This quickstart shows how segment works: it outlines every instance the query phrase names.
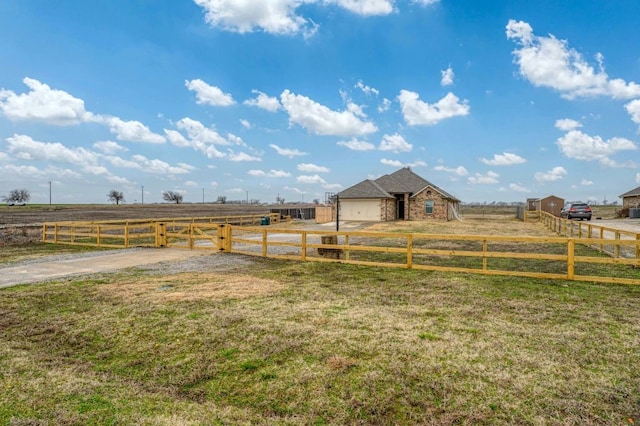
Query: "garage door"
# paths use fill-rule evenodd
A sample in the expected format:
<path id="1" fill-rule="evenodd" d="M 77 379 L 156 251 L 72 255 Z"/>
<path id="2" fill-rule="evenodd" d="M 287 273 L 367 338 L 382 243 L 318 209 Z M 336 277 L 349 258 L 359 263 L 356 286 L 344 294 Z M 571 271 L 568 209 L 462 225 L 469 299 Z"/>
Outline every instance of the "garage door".
<path id="1" fill-rule="evenodd" d="M 372 221 L 380 221 L 380 200 L 340 200 L 340 220 L 349 220 Z"/>

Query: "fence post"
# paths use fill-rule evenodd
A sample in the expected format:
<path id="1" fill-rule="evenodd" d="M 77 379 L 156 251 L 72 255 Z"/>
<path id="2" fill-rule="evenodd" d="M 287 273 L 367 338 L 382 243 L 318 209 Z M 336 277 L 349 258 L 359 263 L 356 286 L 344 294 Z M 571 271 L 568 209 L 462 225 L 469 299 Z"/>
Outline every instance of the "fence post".
<path id="1" fill-rule="evenodd" d="M 413 236 L 414 235 L 410 234 L 407 237 L 407 267 L 408 269 L 412 269 L 412 258 Z"/>
<path id="2" fill-rule="evenodd" d="M 599 233 L 599 237 L 601 241 L 600 246 L 600 253 L 603 253 L 604 251 L 604 245 L 602 241 L 604 237 L 604 228 L 600 227 Z"/>
<path id="3" fill-rule="evenodd" d="M 640 267 L 640 234 L 636 234 L 636 243 L 635 250 L 636 266 Z"/>
<path id="4" fill-rule="evenodd" d="M 42 225 L 42 242 L 46 242 L 46 235 L 47 227 L 46 223 Z"/>
<path id="5" fill-rule="evenodd" d="M 124 244 L 125 248 L 129 248 L 129 222 L 127 221 L 125 222 L 124 235 Z"/>
<path id="6" fill-rule="evenodd" d="M 307 243 L 307 232 L 302 230 L 301 235 L 302 240 L 301 243 L 301 261 L 306 261 Z"/>
<path id="7" fill-rule="evenodd" d="M 568 246 L 567 249 L 567 279 L 572 280 L 574 279 L 575 261 L 575 242 L 573 238 L 569 238 L 567 241 Z"/>
<path id="8" fill-rule="evenodd" d="M 483 238 L 482 251 L 482 270 L 485 271 L 487 270 L 487 259 L 486 254 L 488 250 L 488 245 L 486 237 L 484 240 Z"/>
<path id="9" fill-rule="evenodd" d="M 96 229 L 97 233 L 97 246 L 100 247 L 101 245 L 101 227 L 99 224 Z M 75 237 L 75 226 L 73 229 L 73 233 L 72 238 Z M 72 243 L 73 242 L 76 240 L 72 239 Z"/>
<path id="10" fill-rule="evenodd" d="M 225 224 L 219 224 L 217 228 L 217 248 L 219 252 L 223 251 L 225 250 L 224 243 L 225 239 L 224 232 Z"/>
<path id="11" fill-rule="evenodd" d="M 267 246 L 268 242 L 268 237 L 267 230 L 266 228 L 262 228 L 262 256 L 266 258 L 268 250 Z"/>
<path id="12" fill-rule="evenodd" d="M 192 251 L 193 250 L 195 245 L 194 237 L 195 231 L 194 233 L 195 222 L 193 222 L 189 224 L 189 247 Z"/>
<path id="13" fill-rule="evenodd" d="M 227 225 L 225 229 L 225 247 L 227 252 L 231 253 L 232 251 L 232 238 L 233 226 L 231 225 Z"/>
<path id="14" fill-rule="evenodd" d="M 156 231 L 155 246 L 156 248 L 161 247 L 165 247 L 167 246 L 166 225 L 165 223 L 156 223 Z"/>

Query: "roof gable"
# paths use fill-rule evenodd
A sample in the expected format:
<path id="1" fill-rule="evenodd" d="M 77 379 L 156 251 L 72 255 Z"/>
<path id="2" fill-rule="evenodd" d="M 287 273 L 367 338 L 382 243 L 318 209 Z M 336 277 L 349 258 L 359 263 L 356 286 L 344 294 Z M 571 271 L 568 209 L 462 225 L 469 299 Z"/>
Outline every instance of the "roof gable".
<path id="1" fill-rule="evenodd" d="M 338 195 L 341 198 L 393 198 L 392 196 L 375 182 L 371 180 L 367 179 L 355 185 L 340 192 Z"/>
<path id="2" fill-rule="evenodd" d="M 640 187 L 638 187 L 621 195 L 619 197 L 624 198 L 622 197 L 639 196 L 640 194 Z"/>
<path id="3" fill-rule="evenodd" d="M 367 179 L 351 187 L 346 189 L 338 194 L 340 198 L 393 198 L 393 194 L 403 194 L 408 193 L 413 197 L 429 187 L 438 192 L 445 198 L 456 201 L 460 201 L 457 198 L 416 174 L 410 168 L 405 167 L 391 174 L 382 176 L 374 181 Z"/>

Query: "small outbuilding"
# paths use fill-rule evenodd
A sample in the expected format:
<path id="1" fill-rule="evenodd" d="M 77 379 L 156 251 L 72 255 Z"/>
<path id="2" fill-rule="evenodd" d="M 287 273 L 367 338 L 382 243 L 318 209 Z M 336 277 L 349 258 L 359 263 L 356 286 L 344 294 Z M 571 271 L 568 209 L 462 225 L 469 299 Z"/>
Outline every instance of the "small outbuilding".
<path id="1" fill-rule="evenodd" d="M 410 168 L 406 167 L 391 174 L 385 175 L 373 180 L 367 179 L 337 194 L 339 198 L 340 220 L 377 221 L 410 220 L 431 220 L 446 221 L 459 217 L 458 212 L 460 200 L 432 183 L 414 173 Z"/>
<path id="2" fill-rule="evenodd" d="M 543 211 L 558 217 L 560 216 L 560 212 L 564 206 L 565 202 L 563 198 L 558 197 L 554 195 L 552 195 L 542 198 L 531 198 L 527 199 L 527 209 L 530 211 Z"/>
<path id="3" fill-rule="evenodd" d="M 623 194 L 619 196 L 622 200 L 622 208 L 636 208 L 640 207 L 640 186 L 634 189 Z"/>

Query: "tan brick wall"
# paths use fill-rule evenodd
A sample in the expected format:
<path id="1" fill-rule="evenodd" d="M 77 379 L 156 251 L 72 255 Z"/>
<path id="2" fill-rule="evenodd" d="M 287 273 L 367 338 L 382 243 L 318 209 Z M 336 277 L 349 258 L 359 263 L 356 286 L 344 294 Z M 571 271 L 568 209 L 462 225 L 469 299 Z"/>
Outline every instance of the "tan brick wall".
<path id="1" fill-rule="evenodd" d="M 396 204 L 395 200 L 390 199 L 388 200 L 382 200 L 380 205 L 381 211 L 381 217 L 380 215 L 382 221 L 390 221 L 395 220 L 396 210 Z"/>
<path id="2" fill-rule="evenodd" d="M 640 207 L 640 196 L 629 196 L 631 197 L 627 197 L 623 198 L 623 207 L 632 208 Z"/>
<path id="3" fill-rule="evenodd" d="M 441 194 L 434 190 L 427 189 L 418 194 L 417 197 L 410 199 L 410 209 L 409 220 L 428 220 L 447 221 L 448 219 L 447 215 L 448 211 L 448 201 L 442 198 Z M 433 214 L 426 214 L 425 209 L 425 201 L 432 200 L 434 203 L 433 210 Z M 427 194 L 430 190 L 431 194 Z"/>

